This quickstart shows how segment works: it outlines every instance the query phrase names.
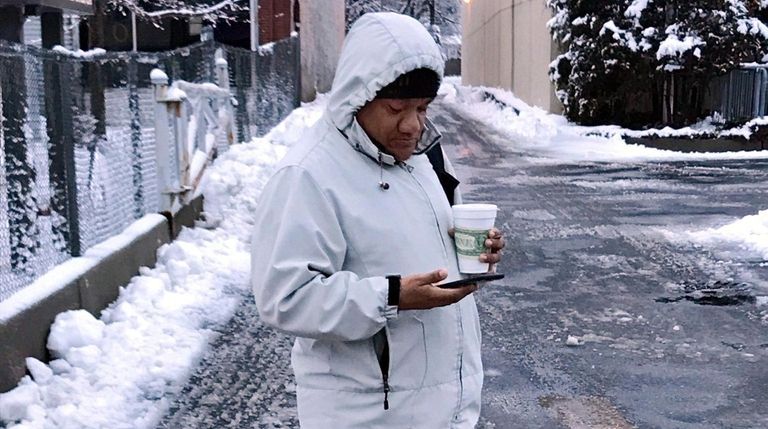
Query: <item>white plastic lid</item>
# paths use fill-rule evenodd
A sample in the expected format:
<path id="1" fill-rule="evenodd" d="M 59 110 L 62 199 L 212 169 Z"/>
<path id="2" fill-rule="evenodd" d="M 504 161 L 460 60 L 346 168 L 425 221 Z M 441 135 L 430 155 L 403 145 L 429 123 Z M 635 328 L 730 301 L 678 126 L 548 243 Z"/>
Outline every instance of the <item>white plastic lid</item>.
<path id="1" fill-rule="evenodd" d="M 498 207 L 494 204 L 461 204 L 452 206 L 454 215 L 454 217 L 474 219 L 493 217 L 497 215 Z"/>

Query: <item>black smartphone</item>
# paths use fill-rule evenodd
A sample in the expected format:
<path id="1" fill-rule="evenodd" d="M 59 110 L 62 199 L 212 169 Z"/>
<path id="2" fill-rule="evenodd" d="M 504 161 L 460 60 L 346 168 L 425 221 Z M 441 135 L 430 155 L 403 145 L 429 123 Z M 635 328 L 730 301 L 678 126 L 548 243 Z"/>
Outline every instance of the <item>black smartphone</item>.
<path id="1" fill-rule="evenodd" d="M 476 283 L 492 281 L 497 280 L 504 278 L 504 274 L 500 273 L 485 273 L 487 274 L 471 275 L 462 279 L 450 282 L 439 284 L 436 285 L 441 288 L 457 288 L 471 284 Z"/>

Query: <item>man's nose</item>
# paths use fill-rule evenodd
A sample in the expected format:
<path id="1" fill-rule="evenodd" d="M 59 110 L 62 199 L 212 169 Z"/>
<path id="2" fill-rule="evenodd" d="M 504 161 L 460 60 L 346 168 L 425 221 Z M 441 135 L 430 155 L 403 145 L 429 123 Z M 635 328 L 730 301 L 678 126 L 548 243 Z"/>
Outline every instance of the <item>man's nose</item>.
<path id="1" fill-rule="evenodd" d="M 406 114 L 401 120 L 399 124 L 399 131 L 404 134 L 417 134 L 421 132 L 423 124 L 422 124 L 420 116 L 418 112 L 414 111 Z"/>

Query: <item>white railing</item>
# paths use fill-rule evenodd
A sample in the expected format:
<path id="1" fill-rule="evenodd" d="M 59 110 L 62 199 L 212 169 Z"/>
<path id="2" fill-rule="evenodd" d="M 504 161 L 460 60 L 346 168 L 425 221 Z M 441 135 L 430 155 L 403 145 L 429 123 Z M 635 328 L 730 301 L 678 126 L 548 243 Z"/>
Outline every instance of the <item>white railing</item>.
<path id="1" fill-rule="evenodd" d="M 236 103 L 229 90 L 228 63 L 223 57 L 223 53 L 220 49 L 216 51 L 216 83 L 192 83 L 177 79 L 169 86 L 169 78 L 161 69 L 153 69 L 150 75 L 151 81 L 155 88 L 155 127 L 157 174 L 160 212 L 174 212 L 193 198 L 204 172 L 217 150 L 217 140 L 228 146 L 234 143 L 235 135 L 234 116 L 232 108 Z"/>

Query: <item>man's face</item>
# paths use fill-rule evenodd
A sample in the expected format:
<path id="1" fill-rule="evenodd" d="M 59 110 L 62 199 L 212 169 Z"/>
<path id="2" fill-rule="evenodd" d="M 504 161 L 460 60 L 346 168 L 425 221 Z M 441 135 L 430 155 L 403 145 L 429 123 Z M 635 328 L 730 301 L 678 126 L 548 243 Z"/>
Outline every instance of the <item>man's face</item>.
<path id="1" fill-rule="evenodd" d="M 377 142 L 398 161 L 404 161 L 411 157 L 418 143 L 424 128 L 428 106 L 433 98 L 415 98 L 413 99 L 375 99 L 369 102 L 358 111 L 357 116 L 358 122 L 370 137 Z"/>

